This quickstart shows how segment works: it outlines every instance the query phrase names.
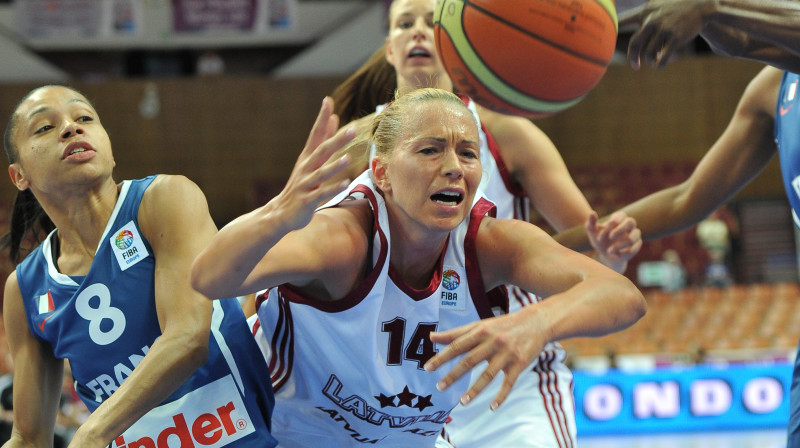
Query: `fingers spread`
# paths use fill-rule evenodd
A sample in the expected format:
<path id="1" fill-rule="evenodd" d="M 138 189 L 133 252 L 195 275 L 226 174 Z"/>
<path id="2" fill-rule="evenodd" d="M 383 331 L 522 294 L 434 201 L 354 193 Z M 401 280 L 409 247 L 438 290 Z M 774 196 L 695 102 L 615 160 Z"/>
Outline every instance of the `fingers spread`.
<path id="1" fill-rule="evenodd" d="M 468 351 L 474 346 L 470 339 L 460 337 L 467 334 L 472 327 L 478 322 L 460 327 L 444 332 L 437 332 L 429 334 L 431 341 L 440 344 L 449 344 L 443 349 L 425 363 L 424 368 L 427 371 L 435 371 L 443 364 Z"/>

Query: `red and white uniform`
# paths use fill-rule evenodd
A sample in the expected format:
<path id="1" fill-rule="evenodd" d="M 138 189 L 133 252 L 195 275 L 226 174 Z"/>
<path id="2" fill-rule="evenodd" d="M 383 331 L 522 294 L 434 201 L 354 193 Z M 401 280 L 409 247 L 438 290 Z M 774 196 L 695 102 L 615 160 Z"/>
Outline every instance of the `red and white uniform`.
<path id="1" fill-rule="evenodd" d="M 537 361 L 520 375 L 506 401 L 495 411 L 490 411 L 490 405 L 502 385 L 502 375 L 494 380 L 466 406 L 458 405 L 451 413 L 451 420 L 445 425 L 445 438 L 458 448 L 508 447 L 521 448 L 571 448 L 576 446 L 576 433 L 574 400 L 572 392 L 572 374 L 565 365 L 566 353 L 558 343 L 548 343 Z M 513 181 L 490 133 L 481 124 L 480 129 L 481 157 L 483 176 L 480 187 L 483 194 L 497 206 L 497 218 L 529 220 L 529 200 L 521 186 Z M 518 311 L 524 306 L 537 303 L 543 299 L 509 284 L 506 288 L 510 312 Z M 486 367 L 485 363 L 473 369 L 473 383 Z M 477 115 L 473 101 L 468 99 L 468 107 Z"/>
<path id="2" fill-rule="evenodd" d="M 372 239 L 372 269 L 358 287 L 343 299 L 331 302 L 319 301 L 288 285 L 276 287 L 259 296 L 255 336 L 269 364 L 276 399 L 272 423 L 272 433 L 282 447 L 340 447 L 363 446 L 402 447 L 433 447 L 451 410 L 468 388 L 469 378 L 465 377 L 442 393 L 434 385 L 455 365 L 456 359 L 432 374 L 423 370 L 424 363 L 440 349 L 427 338 L 430 332 L 455 328 L 492 315 L 490 297 L 485 291 L 477 264 L 474 241 L 480 221 L 494 206 L 483 198 L 476 198 L 469 218 L 452 231 L 430 283 L 424 290 L 415 290 L 397 277 L 389 263 L 391 237 L 383 198 L 375 189 L 369 172 L 365 172 L 343 193 L 323 207 L 335 206 L 348 197 L 367 198 L 375 215 Z"/>

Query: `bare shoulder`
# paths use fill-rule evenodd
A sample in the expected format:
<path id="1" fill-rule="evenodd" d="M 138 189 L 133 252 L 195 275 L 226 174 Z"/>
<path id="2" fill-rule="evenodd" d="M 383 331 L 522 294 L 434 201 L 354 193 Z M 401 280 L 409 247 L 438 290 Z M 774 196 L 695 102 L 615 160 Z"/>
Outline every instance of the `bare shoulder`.
<path id="1" fill-rule="evenodd" d="M 774 116 L 778 93 L 783 75 L 783 71 L 774 67 L 767 66 L 758 73 L 750 82 L 746 88 L 739 105 L 739 109 L 744 112 L 755 114 L 765 114 L 773 118 Z"/>
<path id="2" fill-rule="evenodd" d="M 183 175 L 162 175 L 156 177 L 144 192 L 138 214 L 140 225 L 145 233 L 148 233 L 148 229 L 159 229 L 165 225 L 187 228 L 191 228 L 198 231 L 213 223 L 211 219 L 206 198 L 204 194 L 198 185 Z"/>
<path id="3" fill-rule="evenodd" d="M 346 236 L 350 239 L 365 241 L 371 233 L 373 222 L 373 213 L 371 207 L 366 199 L 358 199 L 356 200 L 347 200 L 335 207 L 326 208 L 315 213 L 315 225 L 323 227 L 322 233 L 332 236 Z"/>
<path id="4" fill-rule="evenodd" d="M 9 274 L 6 280 L 4 290 L 4 297 L 2 310 L 4 315 L 7 319 L 4 319 L 8 327 L 14 327 L 21 328 L 21 324 L 27 326 L 27 321 L 24 317 L 25 313 L 21 293 L 18 283 L 16 269 Z M 12 330 L 15 328 L 8 328 Z"/>
<path id="5" fill-rule="evenodd" d="M 204 196 L 198 185 L 187 177 L 182 175 L 173 175 L 161 174 L 155 178 L 145 192 L 143 201 L 161 200 L 165 201 L 178 200 L 198 195 Z"/>
<path id="6" fill-rule="evenodd" d="M 4 297 L 9 297 L 9 293 L 15 296 L 19 296 L 19 286 L 18 284 L 16 270 L 13 270 L 8 276 L 5 283 L 5 293 Z"/>

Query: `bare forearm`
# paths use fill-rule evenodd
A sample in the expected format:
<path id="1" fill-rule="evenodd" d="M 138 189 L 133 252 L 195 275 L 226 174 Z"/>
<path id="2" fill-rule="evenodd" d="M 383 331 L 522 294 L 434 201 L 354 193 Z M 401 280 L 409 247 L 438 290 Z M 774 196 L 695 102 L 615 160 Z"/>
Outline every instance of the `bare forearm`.
<path id="1" fill-rule="evenodd" d="M 254 292 L 242 290 L 248 277 L 259 262 L 269 250 L 290 231 L 270 202 L 264 206 L 238 218 L 220 230 L 207 247 L 195 260 L 192 267 L 192 286 L 198 291 L 212 299 Z"/>
<path id="2" fill-rule="evenodd" d="M 786 50 L 796 56 L 800 54 L 800 2 L 795 1 L 755 0 L 714 0 L 714 7 L 710 8 L 702 35 L 719 51 L 729 55 L 750 58 L 772 54 L 764 52 L 765 42 Z M 725 37 L 714 29 L 715 26 L 733 29 L 743 33 L 739 39 L 733 39 L 730 35 Z"/>
<path id="3" fill-rule="evenodd" d="M 700 221 L 712 211 L 715 207 L 689 206 L 679 185 L 651 194 L 620 209 L 635 220 L 644 241 L 656 239 L 675 233 L 690 227 Z M 584 226 L 576 226 L 554 236 L 555 240 L 566 247 L 581 252 L 590 250 L 591 246 Z"/>
<path id="4" fill-rule="evenodd" d="M 646 303 L 640 291 L 626 278 L 620 276 L 612 280 L 607 278 L 585 280 L 567 291 L 550 297 L 539 304 L 524 309 L 519 312 L 543 313 L 550 341 L 556 341 L 574 337 L 589 337 L 600 336 L 625 329 L 641 318 L 646 313 Z"/>
<path id="5" fill-rule="evenodd" d="M 155 341 L 148 352 L 130 376 L 122 384 L 89 418 L 81 427 L 79 431 L 92 434 L 91 438 L 108 443 L 123 432 L 153 408 L 159 405 L 199 367 L 207 360 L 207 334 L 202 344 L 197 343 L 197 338 L 188 333 L 178 336 L 163 335 Z"/>
<path id="6" fill-rule="evenodd" d="M 32 448 L 49 447 L 53 445 L 49 444 L 38 444 L 32 443 L 24 439 L 18 432 L 14 430 L 11 435 L 8 441 L 5 442 L 2 446 L 2 448 Z"/>

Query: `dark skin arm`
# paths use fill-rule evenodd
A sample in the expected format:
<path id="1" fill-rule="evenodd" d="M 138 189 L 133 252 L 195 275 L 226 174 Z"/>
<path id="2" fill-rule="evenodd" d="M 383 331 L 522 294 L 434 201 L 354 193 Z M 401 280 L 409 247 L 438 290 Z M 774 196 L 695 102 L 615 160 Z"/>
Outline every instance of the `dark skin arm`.
<path id="1" fill-rule="evenodd" d="M 629 44 L 628 58 L 635 69 L 643 64 L 663 68 L 678 49 L 700 34 L 718 54 L 754 60 L 792 71 L 800 70 L 800 46 L 796 45 L 800 37 L 800 2 L 775 0 L 652 0 L 621 15 L 619 22 L 620 29 L 630 26 L 638 26 Z"/>
<path id="2" fill-rule="evenodd" d="M 63 360 L 55 358 L 49 346 L 35 338 L 29 330 L 21 295 L 14 271 L 9 277 L 5 285 L 3 312 L 10 352 L 14 360 L 13 428 L 11 437 L 3 446 L 4 448 L 19 447 L 52 447 L 54 430 L 61 389 L 61 378 L 63 374 Z"/>
<path id="3" fill-rule="evenodd" d="M 702 159 L 690 177 L 682 183 L 656 192 L 622 208 L 630 216 L 636 219 L 644 240 L 651 240 L 675 233 L 695 225 L 731 198 L 761 172 L 778 150 L 773 139 L 775 109 L 782 71 L 768 66 L 758 74 L 747 87 L 727 128 Z M 555 236 L 557 241 L 576 250 L 585 250 L 589 243 L 584 229 L 576 226 Z"/>

